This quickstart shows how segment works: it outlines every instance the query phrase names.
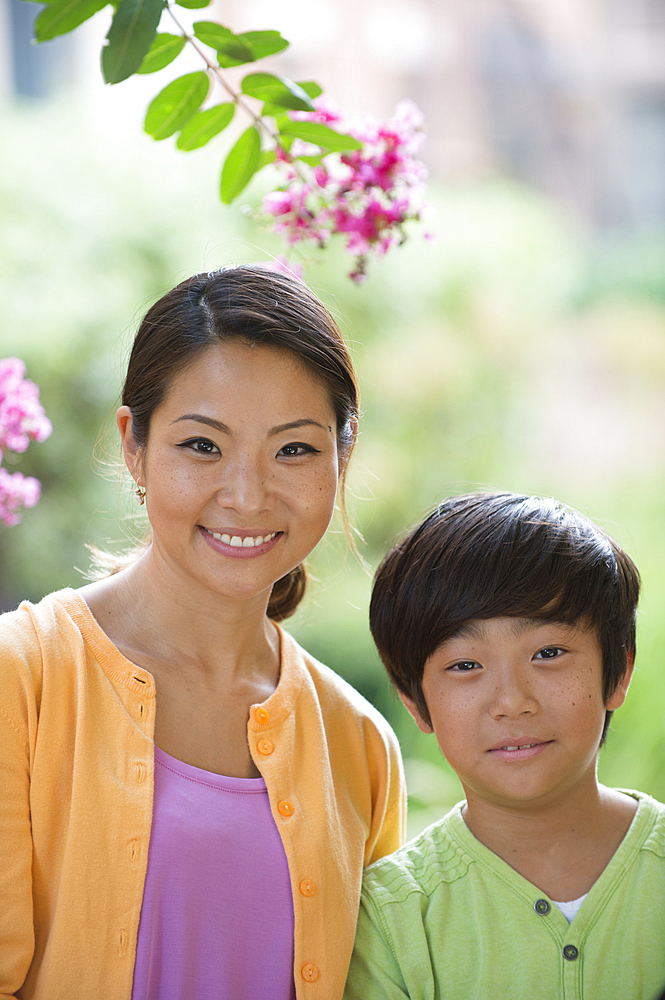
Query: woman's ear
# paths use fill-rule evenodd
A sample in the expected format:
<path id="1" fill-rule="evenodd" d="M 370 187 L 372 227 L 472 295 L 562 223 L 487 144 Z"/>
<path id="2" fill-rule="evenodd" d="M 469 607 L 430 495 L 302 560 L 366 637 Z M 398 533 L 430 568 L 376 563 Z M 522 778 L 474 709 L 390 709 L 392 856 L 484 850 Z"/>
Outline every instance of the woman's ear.
<path id="1" fill-rule="evenodd" d="M 627 663 L 625 672 L 615 691 L 608 700 L 605 708 L 609 711 L 614 711 L 624 703 L 632 677 L 634 666 L 634 653 L 630 651 L 627 655 Z"/>
<path id="2" fill-rule="evenodd" d="M 116 420 L 121 439 L 125 462 L 134 480 L 140 485 L 139 480 L 142 475 L 142 454 L 135 440 L 133 432 L 133 420 L 130 406 L 122 405 L 117 411 Z"/>
<path id="3" fill-rule="evenodd" d="M 359 429 L 359 422 L 358 417 L 354 416 L 349 419 L 349 425 L 351 433 L 349 445 L 338 455 L 338 472 L 340 476 L 343 474 L 348 464 L 350 455 L 357 440 Z"/>
<path id="4" fill-rule="evenodd" d="M 430 723 L 424 720 L 415 702 L 406 695 L 401 692 L 398 692 L 399 696 L 410 715 L 412 716 L 418 727 L 424 734 L 431 734 L 434 730 Z"/>

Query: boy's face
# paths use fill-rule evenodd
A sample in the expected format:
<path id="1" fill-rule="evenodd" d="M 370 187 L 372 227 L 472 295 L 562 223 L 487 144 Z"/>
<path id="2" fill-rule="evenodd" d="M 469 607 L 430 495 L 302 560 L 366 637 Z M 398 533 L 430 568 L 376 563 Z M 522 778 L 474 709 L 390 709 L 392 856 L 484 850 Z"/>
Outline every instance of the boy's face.
<path id="1" fill-rule="evenodd" d="M 470 807 L 476 800 L 519 811 L 528 811 L 567 800 L 575 794 L 595 789 L 597 756 L 606 710 L 614 710 L 623 703 L 630 679 L 630 668 L 613 696 L 605 704 L 602 692 L 602 659 L 600 643 L 595 629 L 521 618 L 500 618 L 469 622 L 435 651 L 425 664 L 422 687 L 433 725 L 427 725 L 410 699 L 402 699 L 423 732 L 434 731 L 443 754 L 460 778 Z"/>

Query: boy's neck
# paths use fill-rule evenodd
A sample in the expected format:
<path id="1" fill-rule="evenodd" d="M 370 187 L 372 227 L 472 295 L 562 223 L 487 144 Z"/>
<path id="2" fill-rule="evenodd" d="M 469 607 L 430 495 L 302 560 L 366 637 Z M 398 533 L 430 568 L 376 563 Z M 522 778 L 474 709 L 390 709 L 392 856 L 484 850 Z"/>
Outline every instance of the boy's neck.
<path id="1" fill-rule="evenodd" d="M 474 836 L 526 879 L 553 900 L 566 901 L 576 899 L 588 892 L 607 866 L 626 834 L 636 810 L 637 802 L 627 795 L 597 784 L 591 792 L 574 799 L 567 799 L 563 805 L 516 810 L 478 799 L 467 789 L 467 803 L 463 811 L 464 820 Z"/>

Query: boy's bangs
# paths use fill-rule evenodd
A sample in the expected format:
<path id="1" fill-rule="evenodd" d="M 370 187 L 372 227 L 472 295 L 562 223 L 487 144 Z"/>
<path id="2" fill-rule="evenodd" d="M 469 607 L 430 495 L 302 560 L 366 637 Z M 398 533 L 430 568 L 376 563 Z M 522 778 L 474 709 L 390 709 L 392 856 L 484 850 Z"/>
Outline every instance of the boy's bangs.
<path id="1" fill-rule="evenodd" d="M 491 571 L 486 575 L 481 571 L 476 577 L 475 583 L 467 593 L 466 598 L 455 610 L 465 616 L 453 629 L 466 621 L 475 619 L 482 620 L 503 617 L 530 618 L 573 625 L 586 620 L 591 626 L 598 625 L 600 606 L 606 607 L 612 580 L 610 574 L 589 572 L 587 567 L 580 567 L 577 573 L 571 571 L 570 565 L 565 566 L 553 555 L 548 560 L 545 555 L 529 572 L 528 567 L 520 579 L 501 575 L 504 579 L 498 579 Z"/>

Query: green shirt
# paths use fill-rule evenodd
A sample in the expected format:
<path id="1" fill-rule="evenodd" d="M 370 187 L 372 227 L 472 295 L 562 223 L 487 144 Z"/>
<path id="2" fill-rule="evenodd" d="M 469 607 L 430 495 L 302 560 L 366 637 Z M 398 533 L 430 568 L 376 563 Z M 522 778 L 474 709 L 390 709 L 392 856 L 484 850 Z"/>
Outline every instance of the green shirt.
<path id="1" fill-rule="evenodd" d="M 470 834 L 461 814 L 463 803 L 405 847 L 370 866 L 365 873 L 356 940 L 344 1000 L 536 1000 L 656 1000 L 665 985 L 665 807 L 644 794 L 628 792 L 640 802 L 627 835 L 571 923 L 545 895 Z"/>

